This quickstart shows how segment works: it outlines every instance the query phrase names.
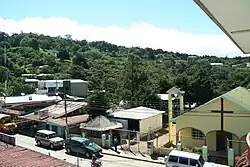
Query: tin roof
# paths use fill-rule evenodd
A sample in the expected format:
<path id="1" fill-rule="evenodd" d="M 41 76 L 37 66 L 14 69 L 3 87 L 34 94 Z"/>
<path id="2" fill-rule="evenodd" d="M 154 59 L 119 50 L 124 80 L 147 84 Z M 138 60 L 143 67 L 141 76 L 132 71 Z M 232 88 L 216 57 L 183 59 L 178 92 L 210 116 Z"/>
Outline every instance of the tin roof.
<path id="1" fill-rule="evenodd" d="M 65 110 L 64 101 L 62 101 L 58 103 L 42 109 L 36 112 L 43 111 L 48 111 L 49 118 L 45 119 L 42 120 L 45 121 L 48 119 L 56 119 L 65 116 Z M 83 108 L 88 104 L 85 102 L 79 102 L 67 101 L 67 114 L 71 114 L 70 113 L 82 108 Z M 29 114 L 21 117 L 23 118 L 33 120 L 39 120 L 39 116 L 38 114 L 36 115 L 33 113 L 31 113 Z"/>
<path id="2" fill-rule="evenodd" d="M 40 166 L 45 167 L 70 167 L 73 165 L 71 164 L 66 162 L 55 158 L 50 156 L 45 155 L 31 150 L 17 146 L 6 145 L 6 143 L 0 142 L 0 166 L 13 167 L 21 166 L 24 167 L 36 167 Z"/>
<path id="3" fill-rule="evenodd" d="M 158 110 L 145 107 L 135 107 L 137 108 L 132 108 L 130 109 L 117 111 L 110 114 L 109 115 L 110 117 L 119 118 L 132 119 L 136 120 L 140 120 L 155 116 L 159 114 L 162 114 L 166 112 L 164 111 L 162 111 Z"/>
<path id="4" fill-rule="evenodd" d="M 5 98 L 5 103 L 8 104 L 16 104 L 25 103 L 42 102 L 47 102 L 61 100 L 61 97 L 57 96 L 40 95 L 38 94 L 29 94 L 31 95 L 17 96 L 10 96 Z M 0 100 L 3 101 L 4 101 L 4 97 L 0 97 Z"/>
<path id="5" fill-rule="evenodd" d="M 89 117 L 89 115 L 87 114 L 83 114 L 85 115 L 79 115 L 68 117 L 67 116 L 68 125 L 73 125 L 82 123 L 87 121 Z M 49 119 L 46 119 L 46 121 L 51 122 L 58 125 L 62 126 L 66 126 L 66 119 L 65 117 L 54 119 L 50 117 Z"/>

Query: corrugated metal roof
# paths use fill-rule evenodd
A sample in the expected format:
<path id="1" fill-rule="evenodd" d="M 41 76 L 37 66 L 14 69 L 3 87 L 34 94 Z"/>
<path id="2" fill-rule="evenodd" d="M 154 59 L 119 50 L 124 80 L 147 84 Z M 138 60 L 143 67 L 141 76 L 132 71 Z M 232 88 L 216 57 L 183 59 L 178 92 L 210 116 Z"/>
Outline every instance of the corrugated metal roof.
<path id="1" fill-rule="evenodd" d="M 17 146 L 6 145 L 6 143 L 0 142 L 0 166 L 5 167 L 69 167 L 73 165 L 71 164 L 66 162 L 37 152 L 24 148 Z"/>
<path id="2" fill-rule="evenodd" d="M 61 117 L 65 115 L 64 101 L 62 101 L 58 103 L 42 109 L 38 111 L 45 111 L 47 110 L 49 114 L 49 119 L 51 118 L 55 119 Z M 70 114 L 72 112 L 85 107 L 88 104 L 85 102 L 79 102 L 67 101 L 67 113 Z M 39 120 L 39 116 L 34 114 L 35 113 L 30 113 L 32 114 L 29 114 L 21 117 L 23 118 L 33 120 Z M 46 121 L 46 119 L 43 120 Z"/>
<path id="3" fill-rule="evenodd" d="M 81 123 L 88 121 L 89 115 L 87 114 L 83 114 L 85 115 L 79 115 L 75 116 L 67 117 L 68 125 L 80 124 Z M 64 116 L 63 118 L 59 118 L 55 119 L 51 118 L 46 119 L 46 121 L 51 122 L 58 125 L 62 126 L 66 126 L 66 119 Z"/>
<path id="4" fill-rule="evenodd" d="M 158 110 L 145 107 L 135 107 L 137 108 L 132 108 L 130 109 L 117 111 L 110 114 L 108 115 L 115 118 L 122 118 L 129 119 L 140 120 L 155 116 L 159 114 L 162 114 L 166 112 L 164 111 L 162 111 Z"/>
<path id="5" fill-rule="evenodd" d="M 121 128 L 123 127 L 121 123 L 117 122 L 111 121 L 107 118 L 104 116 L 98 116 L 91 120 L 87 123 L 82 123 L 80 126 L 81 129 L 91 130 L 100 131 L 104 131 L 114 129 Z"/>

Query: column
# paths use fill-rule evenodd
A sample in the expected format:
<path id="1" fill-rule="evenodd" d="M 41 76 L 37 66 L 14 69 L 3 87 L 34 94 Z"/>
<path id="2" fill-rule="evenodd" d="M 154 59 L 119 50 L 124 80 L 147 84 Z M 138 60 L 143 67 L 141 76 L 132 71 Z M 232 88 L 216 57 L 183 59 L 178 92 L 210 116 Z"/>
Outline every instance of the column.
<path id="1" fill-rule="evenodd" d="M 180 113 L 181 115 L 184 111 L 184 98 L 182 93 L 179 98 L 180 102 Z"/>
<path id="2" fill-rule="evenodd" d="M 172 133 L 172 125 L 173 127 L 172 120 L 172 94 L 169 93 L 168 96 L 168 110 L 169 124 L 169 142 L 173 142 L 172 136 L 173 138 Z"/>

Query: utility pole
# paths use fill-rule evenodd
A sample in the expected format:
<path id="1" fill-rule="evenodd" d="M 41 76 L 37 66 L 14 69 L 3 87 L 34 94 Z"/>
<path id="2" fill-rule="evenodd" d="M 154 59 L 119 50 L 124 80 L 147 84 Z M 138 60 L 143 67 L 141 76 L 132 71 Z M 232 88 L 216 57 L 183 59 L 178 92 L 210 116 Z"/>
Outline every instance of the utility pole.
<path id="1" fill-rule="evenodd" d="M 7 56 L 6 45 L 4 45 L 4 64 L 7 69 Z M 6 71 L 6 75 L 5 84 L 5 89 L 7 89 L 8 75 L 8 71 Z"/>
<path id="2" fill-rule="evenodd" d="M 65 87 L 64 89 L 64 102 L 65 114 L 66 128 L 65 132 L 66 130 L 65 134 L 67 134 L 65 136 L 67 141 L 69 134 L 68 124 L 67 115 L 67 105 L 66 98 Z"/>

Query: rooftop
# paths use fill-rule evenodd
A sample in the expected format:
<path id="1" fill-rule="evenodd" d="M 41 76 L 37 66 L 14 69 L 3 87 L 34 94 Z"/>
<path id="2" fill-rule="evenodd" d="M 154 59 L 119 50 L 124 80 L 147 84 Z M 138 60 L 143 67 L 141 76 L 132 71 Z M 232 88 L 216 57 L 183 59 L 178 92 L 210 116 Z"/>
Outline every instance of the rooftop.
<path id="1" fill-rule="evenodd" d="M 36 132 L 40 133 L 47 134 L 45 135 L 55 134 L 56 132 L 48 130 L 39 130 Z"/>
<path id="2" fill-rule="evenodd" d="M 80 126 L 81 129 L 97 131 L 106 131 L 108 130 L 121 128 L 123 127 L 122 124 L 114 121 L 110 121 L 109 119 L 104 116 L 99 116 L 95 118 L 86 123 L 82 123 Z"/>
<path id="3" fill-rule="evenodd" d="M 12 167 L 16 166 L 20 166 L 20 164 L 23 166 L 28 167 L 41 166 L 46 167 L 44 166 L 55 167 L 70 167 L 73 165 L 66 162 L 37 152 L 24 148 L 17 146 L 6 145 L 6 143 L 0 142 L 0 162 L 1 166 L 12 166 Z"/>
<path id="4" fill-rule="evenodd" d="M 110 117 L 119 118 L 132 119 L 136 120 L 140 120 L 155 116 L 159 114 L 162 114 L 166 112 L 164 111 L 162 111 L 140 106 L 142 107 L 139 107 L 128 109 L 117 111 L 109 114 Z"/>
<path id="5" fill-rule="evenodd" d="M 38 111 L 36 111 L 37 113 L 40 112 L 48 112 L 48 114 L 49 118 L 42 120 L 44 121 L 54 119 L 61 118 L 59 117 L 65 116 L 65 110 L 64 101 L 61 101 L 56 104 L 50 106 L 42 109 Z M 78 102 L 68 101 L 66 102 L 67 110 L 67 114 L 71 114 L 70 113 L 82 108 L 83 108 L 88 104 L 85 102 Z M 39 120 L 39 115 L 35 113 L 30 113 L 30 114 L 23 116 L 22 117 L 26 119 L 35 120 Z"/>
<path id="6" fill-rule="evenodd" d="M 42 102 L 47 101 L 45 102 L 52 101 L 60 100 L 62 99 L 58 96 L 38 95 L 40 94 L 29 94 L 31 95 L 17 96 L 10 96 L 5 98 L 5 103 L 8 104 L 14 104 L 25 103 Z M 0 101 L 4 101 L 4 97 L 0 97 Z"/>
<path id="7" fill-rule="evenodd" d="M 172 150 L 169 155 L 181 157 L 184 157 L 193 159 L 197 159 L 198 160 L 200 156 L 199 154 L 192 153 L 181 151 L 176 150 Z"/>
<path id="8" fill-rule="evenodd" d="M 73 125 L 82 123 L 88 121 L 89 117 L 89 115 L 87 114 L 83 114 L 85 115 L 79 115 L 68 117 L 67 116 L 68 125 Z M 46 121 L 51 122 L 58 125 L 62 126 L 66 126 L 66 119 L 65 117 L 54 119 L 50 117 L 49 119 L 46 119 Z"/>
<path id="9" fill-rule="evenodd" d="M 243 87 L 238 87 L 222 95 L 217 97 L 202 105 L 198 107 L 193 109 L 192 111 L 194 111 L 198 109 L 198 108 L 203 106 L 219 98 L 222 98 L 231 102 L 239 106 L 245 110 L 250 111 L 250 102 L 249 104 L 250 98 L 250 91 L 247 89 Z"/>

